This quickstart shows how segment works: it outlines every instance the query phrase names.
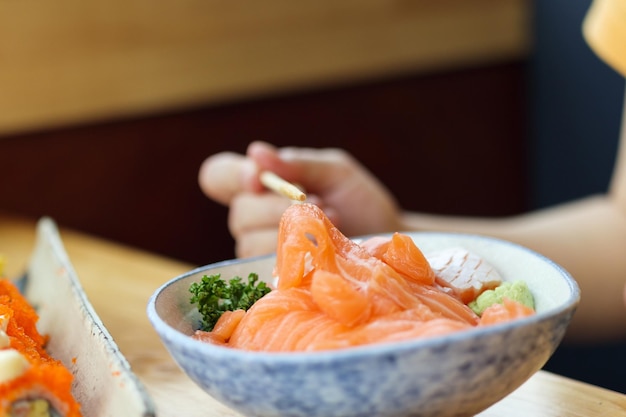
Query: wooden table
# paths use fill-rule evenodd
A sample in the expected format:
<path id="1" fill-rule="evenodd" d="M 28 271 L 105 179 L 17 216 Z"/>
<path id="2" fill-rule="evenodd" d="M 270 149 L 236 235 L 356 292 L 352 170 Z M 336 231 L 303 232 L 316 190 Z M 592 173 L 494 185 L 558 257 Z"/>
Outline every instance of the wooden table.
<path id="1" fill-rule="evenodd" d="M 174 363 L 150 325 L 145 312 L 148 299 L 156 287 L 195 266 L 83 234 L 61 227 L 61 235 L 70 258 L 94 307 L 133 369 L 154 399 L 159 417 L 217 417 L 238 416 L 238 414 L 219 404 L 197 387 Z M 626 414 L 626 395 L 543 371 L 539 371 L 515 392 L 479 415 L 481 417 L 525 417 L 612 416 Z M 34 245 L 35 221 L 0 215 L 0 252 L 6 259 L 5 272 L 9 277 L 17 276 L 24 270 Z"/>

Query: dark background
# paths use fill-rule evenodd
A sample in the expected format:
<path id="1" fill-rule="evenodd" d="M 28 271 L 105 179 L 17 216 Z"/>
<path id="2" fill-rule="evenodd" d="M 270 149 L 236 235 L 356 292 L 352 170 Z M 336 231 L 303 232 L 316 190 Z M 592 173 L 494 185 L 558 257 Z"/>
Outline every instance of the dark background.
<path id="1" fill-rule="evenodd" d="M 624 97 L 624 78 L 598 59 L 582 39 L 580 25 L 590 3 L 588 0 L 535 0 L 535 48 L 529 64 L 529 170 L 530 180 L 529 206 L 535 208 L 543 207 L 606 190 L 610 179 L 617 150 Z M 589 346 L 575 346 L 561 345 L 548 363 L 545 369 L 626 393 L 626 342 Z"/>
<path id="2" fill-rule="evenodd" d="M 581 23 L 590 4 L 590 0 L 536 0 L 534 4 L 535 12 L 535 42 L 529 66 L 529 144 L 532 151 L 529 159 L 531 182 L 529 201 L 532 207 L 543 207 L 594 193 L 605 191 L 612 172 L 619 136 L 620 122 L 624 98 L 624 78 L 599 59 L 586 44 L 581 33 Z"/>
<path id="3" fill-rule="evenodd" d="M 12 196 L 2 203 L 5 209 L 33 216 L 50 215 L 61 225 L 72 227 L 197 264 L 205 264 L 234 257 L 233 242 L 226 227 L 226 209 L 202 196 L 196 180 L 201 162 L 209 155 L 224 150 L 243 152 L 250 140 L 263 139 L 278 145 L 340 146 L 350 151 L 392 188 L 404 206 L 445 213 L 504 215 L 521 211 L 527 205 L 525 146 L 524 62 L 513 62 L 497 66 L 450 73 L 382 80 L 325 91 L 304 91 L 299 94 L 201 108 L 186 112 L 25 134 L 3 139 L 0 143 L 5 181 L 1 183 L 0 193 Z"/>

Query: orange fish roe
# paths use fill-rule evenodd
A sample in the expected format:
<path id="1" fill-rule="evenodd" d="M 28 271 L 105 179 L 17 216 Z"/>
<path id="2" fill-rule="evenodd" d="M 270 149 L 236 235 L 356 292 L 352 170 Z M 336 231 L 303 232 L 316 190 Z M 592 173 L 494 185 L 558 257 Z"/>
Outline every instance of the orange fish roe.
<path id="1" fill-rule="evenodd" d="M 53 358 L 46 352 L 45 347 L 48 337 L 39 333 L 36 324 L 39 318 L 35 310 L 9 279 L 0 279 L 0 355 L 19 360 L 2 368 L 0 363 L 0 416 L 28 415 L 29 407 L 35 402 L 43 400 L 48 408 L 48 415 L 53 410 L 59 415 L 66 417 L 81 417 L 80 406 L 71 393 L 73 375 L 61 362 Z"/>

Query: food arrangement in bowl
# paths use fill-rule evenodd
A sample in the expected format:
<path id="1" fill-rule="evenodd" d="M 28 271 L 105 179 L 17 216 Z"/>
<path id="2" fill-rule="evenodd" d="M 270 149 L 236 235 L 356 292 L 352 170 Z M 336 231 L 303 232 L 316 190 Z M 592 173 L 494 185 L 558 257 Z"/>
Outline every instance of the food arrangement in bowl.
<path id="1" fill-rule="evenodd" d="M 293 205 L 282 215 L 276 256 L 227 261 L 198 268 L 168 282 L 156 291 L 148 303 L 148 317 L 178 365 L 210 395 L 247 416 L 470 416 L 480 412 L 513 391 L 543 366 L 560 342 L 579 300 L 579 289 L 566 271 L 541 255 L 512 243 L 480 236 L 443 233 L 396 233 L 353 240 L 343 235 L 316 206 L 306 203 Z"/>

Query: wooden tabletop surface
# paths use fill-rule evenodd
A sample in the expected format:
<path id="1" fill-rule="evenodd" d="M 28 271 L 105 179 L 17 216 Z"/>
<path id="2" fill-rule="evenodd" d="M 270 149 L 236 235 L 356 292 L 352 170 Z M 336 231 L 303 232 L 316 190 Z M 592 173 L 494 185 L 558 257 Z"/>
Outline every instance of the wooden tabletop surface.
<path id="1" fill-rule="evenodd" d="M 93 306 L 138 377 L 146 387 L 155 402 L 159 417 L 223 417 L 239 415 L 211 398 L 197 387 L 174 363 L 150 325 L 146 315 L 146 304 L 153 291 L 163 283 L 195 266 L 91 236 L 61 227 L 61 236 L 72 263 Z M 543 371 L 539 371 L 521 387 L 503 400 L 481 413 L 479 417 L 555 417 L 582 416 L 589 417 L 626 414 L 626 395 Z M 16 277 L 24 271 L 34 246 L 36 221 L 0 215 L 0 254 L 6 259 L 5 272 L 8 277 Z"/>

